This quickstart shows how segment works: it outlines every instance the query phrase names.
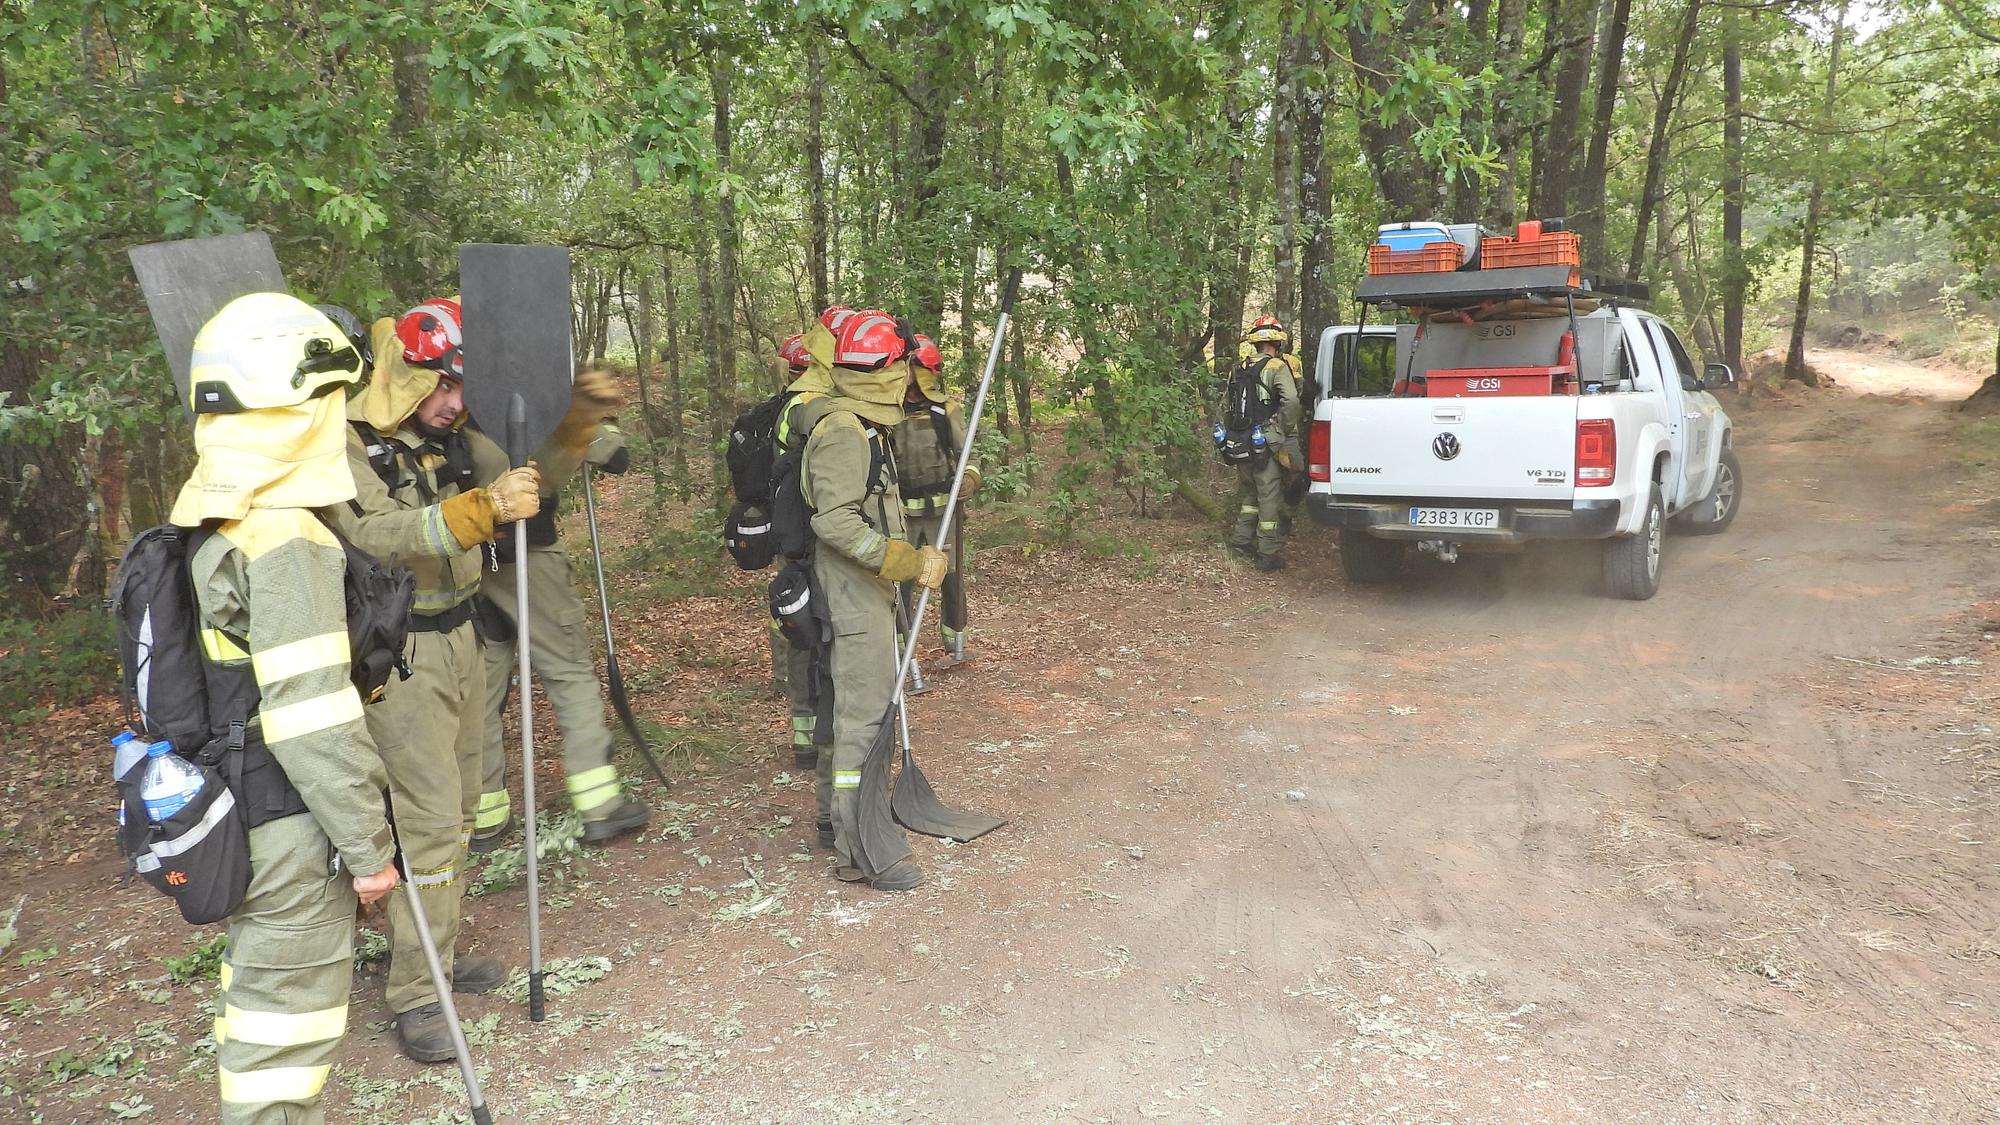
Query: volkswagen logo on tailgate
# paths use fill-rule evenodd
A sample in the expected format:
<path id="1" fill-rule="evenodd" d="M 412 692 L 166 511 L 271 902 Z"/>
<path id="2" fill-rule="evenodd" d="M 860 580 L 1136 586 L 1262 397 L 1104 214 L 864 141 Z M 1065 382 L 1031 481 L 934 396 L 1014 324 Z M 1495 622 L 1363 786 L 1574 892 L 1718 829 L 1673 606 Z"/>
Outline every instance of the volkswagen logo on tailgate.
<path id="1" fill-rule="evenodd" d="M 1450 432 L 1442 432 L 1433 441 L 1431 447 L 1434 454 L 1438 459 L 1446 461 L 1455 459 L 1461 453 L 1461 444 L 1456 435 Z"/>

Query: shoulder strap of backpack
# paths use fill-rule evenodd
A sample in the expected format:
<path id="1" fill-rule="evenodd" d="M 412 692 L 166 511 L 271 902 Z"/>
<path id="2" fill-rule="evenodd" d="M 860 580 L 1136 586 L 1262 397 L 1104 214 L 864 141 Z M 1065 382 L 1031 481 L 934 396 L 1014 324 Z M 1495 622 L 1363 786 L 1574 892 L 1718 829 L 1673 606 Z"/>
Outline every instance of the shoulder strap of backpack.
<path id="1" fill-rule="evenodd" d="M 940 448 L 944 450 L 949 460 L 955 463 L 960 452 L 954 440 L 947 407 L 943 404 L 931 403 L 929 410 Z"/>
<path id="2" fill-rule="evenodd" d="M 358 420 L 350 420 L 350 424 L 362 440 L 369 464 L 386 486 L 393 489 L 396 483 L 396 465 L 398 444 L 380 434 L 366 422 Z"/>

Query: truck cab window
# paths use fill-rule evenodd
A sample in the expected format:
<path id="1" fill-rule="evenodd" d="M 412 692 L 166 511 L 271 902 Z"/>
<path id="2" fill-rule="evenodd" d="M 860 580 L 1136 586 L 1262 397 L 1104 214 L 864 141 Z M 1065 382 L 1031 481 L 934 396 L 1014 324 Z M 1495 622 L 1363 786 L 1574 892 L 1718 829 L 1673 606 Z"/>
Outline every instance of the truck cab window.
<path id="1" fill-rule="evenodd" d="M 1336 397 L 1383 397 L 1390 393 L 1395 380 L 1395 362 L 1396 338 L 1392 335 L 1348 335 L 1337 336 L 1333 361 L 1330 394 Z M 1351 362 L 1353 384 L 1349 386 Z"/>
<path id="2" fill-rule="evenodd" d="M 1655 346 L 1663 370 L 1677 371 L 1682 390 L 1692 392 L 1700 389 L 1699 375 L 1683 345 L 1676 335 L 1663 322 L 1653 321 L 1648 323 L 1655 336 Z"/>

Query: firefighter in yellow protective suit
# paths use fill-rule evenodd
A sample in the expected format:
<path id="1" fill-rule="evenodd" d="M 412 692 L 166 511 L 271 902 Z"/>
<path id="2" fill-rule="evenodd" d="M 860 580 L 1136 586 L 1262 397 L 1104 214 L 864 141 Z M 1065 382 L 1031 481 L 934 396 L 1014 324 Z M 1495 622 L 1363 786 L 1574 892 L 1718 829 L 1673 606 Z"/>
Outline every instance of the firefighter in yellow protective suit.
<path id="1" fill-rule="evenodd" d="M 571 562 L 558 537 L 553 504 L 534 517 L 504 530 L 496 543 L 498 567 L 486 570 L 480 594 L 499 616 L 492 634 L 485 638 L 486 702 L 482 784 L 471 850 L 483 854 L 500 844 L 513 820 L 507 778 L 508 753 L 502 738 L 501 721 L 517 664 L 517 584 L 511 535 L 525 531 L 528 537 L 527 561 L 531 611 L 531 665 L 551 703 L 562 732 L 563 762 L 570 799 L 582 818 L 584 840 L 597 844 L 645 827 L 650 815 L 645 805 L 624 795 L 613 758 L 614 742 L 604 720 L 600 688 Z M 607 420 L 598 428 L 584 461 L 607 472 L 622 473 L 629 464 L 629 453 L 619 428 Z"/>
<path id="2" fill-rule="evenodd" d="M 344 456 L 344 389 L 359 377 L 363 364 L 333 321 L 291 296 L 260 292 L 235 299 L 205 325 L 194 342 L 191 377 L 197 465 L 172 510 L 175 525 L 215 527 L 192 558 L 191 579 L 200 610 L 203 646 L 221 676 L 253 678 L 256 701 L 245 749 L 261 745 L 282 769 L 286 799 L 249 831 L 251 883 L 229 925 L 214 1027 L 222 1121 L 234 1125 L 321 1122 L 320 1095 L 347 1023 L 356 901 L 376 902 L 399 882 L 382 796 L 386 780 L 350 679 L 342 548 L 312 509 L 345 502 L 356 494 Z"/>
<path id="3" fill-rule="evenodd" d="M 810 653 L 788 644 L 774 620 L 769 627 L 776 661 L 781 673 L 777 680 L 790 706 L 790 743 L 794 764 L 799 769 L 817 769 L 819 756 L 814 737 L 816 695 Z M 775 456 L 782 456 L 790 443 L 792 413 L 802 402 L 831 393 L 831 383 L 824 365 L 814 365 L 803 334 L 796 334 L 779 344 L 778 358 L 786 364 L 788 399 L 774 426 Z M 819 810 L 819 829 L 827 847 L 831 848 L 831 827 L 823 801 Z"/>
<path id="4" fill-rule="evenodd" d="M 435 298 L 393 320 L 384 317 L 372 327 L 375 367 L 367 387 L 350 402 L 347 459 L 358 493 L 354 500 L 322 510 L 363 550 L 409 567 L 415 579 L 415 602 L 405 654 L 411 678 L 390 680 L 381 703 L 368 709 L 368 726 L 387 770 L 394 818 L 410 882 L 422 896 L 433 940 L 456 992 L 485 992 L 505 981 L 505 969 L 495 958 L 454 955 L 464 885 L 459 879 L 473 827 L 480 780 L 486 695 L 484 664 L 474 631 L 471 601 L 488 562 L 485 550 L 500 526 L 535 515 L 548 488 L 533 464 L 510 470 L 506 456 L 489 438 L 464 426 L 461 320 L 456 301 Z M 409 907 L 398 898 L 389 907 L 391 953 L 385 992 L 405 1055 L 420 1062 L 443 1062 L 453 1057 L 447 1026 L 432 988 Z M 616 405 L 607 382 L 578 380 L 569 414 L 537 459 L 553 480 L 563 479 L 578 464 L 597 420 Z"/>
<path id="5" fill-rule="evenodd" d="M 1253 562 L 1259 571 L 1274 571 L 1284 566 L 1280 555 L 1290 523 L 1285 480 L 1304 471 L 1304 450 L 1301 442 L 1299 360 L 1288 353 L 1289 335 L 1276 317 L 1265 316 L 1254 323 L 1244 339 L 1252 350 L 1231 376 L 1232 386 L 1240 376 L 1253 380 L 1254 397 L 1266 413 L 1261 425 L 1266 451 L 1238 466 L 1237 515 L 1229 540 L 1230 551 L 1239 558 Z"/>
<path id="6" fill-rule="evenodd" d="M 863 847 L 861 801 L 877 802 L 878 822 L 886 822 L 887 791 L 862 793 L 863 769 L 871 752 L 887 752 L 877 741 L 896 687 L 894 584 L 911 580 L 935 590 L 942 583 L 949 561 L 934 547 L 917 548 L 908 543 L 886 430 L 902 419 L 904 390 L 910 376 L 904 360 L 910 340 L 904 328 L 886 314 L 871 310 L 846 316 L 830 341 L 818 332 L 809 334 L 809 347 L 830 348 L 832 395 L 803 402 L 791 417 L 791 440 L 804 440 L 800 484 L 813 532 L 812 572 L 823 594 L 833 633 L 828 652 L 833 694 L 833 742 L 830 758 L 830 807 L 839 877 L 884 890 L 907 890 L 921 882 L 921 872 L 899 840 Z M 884 863 L 878 857 L 891 851 L 900 853 Z"/>
<path id="7" fill-rule="evenodd" d="M 904 399 L 904 416 L 891 431 L 905 526 L 913 546 L 936 546 L 952 560 L 939 595 L 941 639 L 954 658 L 964 659 L 967 630 L 967 604 L 962 573 L 962 524 L 954 517 L 949 544 L 939 535 L 967 429 L 961 407 L 947 401 L 940 379 L 941 355 L 932 339 L 918 334 L 908 363 L 912 374 Z M 961 503 L 977 491 L 981 477 L 976 466 L 968 464 L 960 495 Z M 914 610 L 915 600 L 907 586 L 902 590 L 906 619 Z"/>

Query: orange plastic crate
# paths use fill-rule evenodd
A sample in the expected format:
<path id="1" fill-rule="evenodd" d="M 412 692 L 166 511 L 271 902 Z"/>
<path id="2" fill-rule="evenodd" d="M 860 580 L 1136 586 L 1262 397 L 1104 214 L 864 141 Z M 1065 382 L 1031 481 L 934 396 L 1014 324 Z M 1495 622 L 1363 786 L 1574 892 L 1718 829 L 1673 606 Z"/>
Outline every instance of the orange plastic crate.
<path id="1" fill-rule="evenodd" d="M 1526 242 L 1505 236 L 1489 236 L 1481 242 L 1480 263 L 1481 269 L 1493 269 L 1535 266 L 1565 265 L 1580 268 L 1580 236 L 1573 232 L 1554 232 Z"/>
<path id="2" fill-rule="evenodd" d="M 1379 244 L 1369 246 L 1367 271 L 1371 276 L 1456 271 L 1462 263 L 1464 251 L 1458 243 L 1447 241 L 1432 244 L 1419 249 L 1398 251 Z"/>

